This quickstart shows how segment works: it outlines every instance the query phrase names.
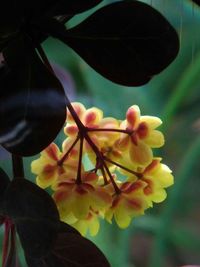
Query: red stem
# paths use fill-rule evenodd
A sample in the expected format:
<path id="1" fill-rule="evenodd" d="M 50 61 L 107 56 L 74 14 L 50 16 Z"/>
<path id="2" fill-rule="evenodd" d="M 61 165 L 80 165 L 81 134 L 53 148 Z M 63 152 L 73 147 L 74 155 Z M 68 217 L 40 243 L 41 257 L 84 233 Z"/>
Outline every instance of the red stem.
<path id="1" fill-rule="evenodd" d="M 104 185 L 108 184 L 108 179 L 107 179 L 105 171 L 103 167 L 99 168 L 101 169 L 102 175 L 104 179 Z"/>
<path id="2" fill-rule="evenodd" d="M 87 133 L 89 129 L 83 125 L 83 124 L 79 118 L 66 94 L 66 103 L 67 107 L 77 126 L 79 130 L 79 132 L 83 140 L 85 137 L 85 139 L 91 147 L 92 149 L 95 153 L 98 159 L 99 161 L 100 159 L 101 164 L 105 169 L 110 179 L 117 194 L 118 194 L 121 192 L 114 180 L 105 162 L 104 163 L 104 159 L 100 152 L 98 148 L 93 142 L 88 135 L 88 133 Z M 41 46 L 39 45 L 38 47 L 40 55 L 44 62 L 50 70 L 52 72 L 55 74 Z M 82 158 L 82 154 L 80 151 L 80 155 Z M 79 166 L 80 164 L 80 157 L 79 159 Z M 78 182 L 80 178 L 77 178 Z M 80 171 L 81 170 L 77 171 L 80 172 Z M 79 172 L 78 175 L 79 177 Z"/>
<path id="3" fill-rule="evenodd" d="M 112 164 L 117 166 L 127 171 L 128 172 L 129 172 L 135 175 L 139 178 L 142 178 L 143 175 L 141 174 L 143 173 L 139 173 L 132 170 L 128 168 L 127 168 L 124 166 L 114 161 L 113 161 L 110 159 L 104 156 L 104 159 L 110 163 L 112 163 Z"/>
<path id="4" fill-rule="evenodd" d="M 90 132 L 94 132 L 98 131 L 103 132 L 116 132 L 128 134 L 130 135 L 133 134 L 134 131 L 120 129 L 108 128 L 103 129 L 105 128 L 87 128 L 87 131 Z"/>
<path id="5" fill-rule="evenodd" d="M 121 192 L 114 180 L 111 173 L 110 172 L 105 162 L 104 163 L 104 159 L 98 148 L 91 139 L 88 134 L 87 131 L 88 130 L 83 124 L 78 117 L 76 113 L 67 96 L 66 95 L 67 106 L 74 120 L 77 125 L 78 129 L 79 127 L 79 132 L 80 132 L 83 138 L 85 138 L 85 139 L 91 147 L 92 149 L 95 153 L 98 159 L 99 161 L 100 159 L 101 166 L 103 166 L 109 177 L 117 194 L 118 194 Z"/>
<path id="6" fill-rule="evenodd" d="M 84 140 L 83 136 L 80 136 L 80 145 L 79 158 L 78 167 L 77 174 L 77 178 L 76 182 L 77 184 L 81 184 L 81 175 L 82 163 L 83 147 L 83 140 Z"/>
<path id="7" fill-rule="evenodd" d="M 68 156 L 71 151 L 74 147 L 80 138 L 80 136 L 78 135 L 75 140 L 72 144 L 68 150 L 60 160 L 59 159 L 57 163 L 59 166 L 63 166 L 62 165 Z"/>

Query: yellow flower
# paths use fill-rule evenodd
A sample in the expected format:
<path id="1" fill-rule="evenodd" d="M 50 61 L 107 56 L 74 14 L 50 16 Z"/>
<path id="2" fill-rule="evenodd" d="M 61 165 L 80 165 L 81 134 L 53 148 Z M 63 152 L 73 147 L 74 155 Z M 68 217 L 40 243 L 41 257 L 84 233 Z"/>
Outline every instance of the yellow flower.
<path id="1" fill-rule="evenodd" d="M 173 176 L 170 169 L 164 164 L 162 164 L 160 158 L 153 158 L 153 153 L 152 149 L 160 147 L 164 144 L 164 137 L 162 133 L 156 129 L 163 123 L 159 118 L 151 116 L 141 116 L 139 107 L 135 105 L 131 106 L 128 110 L 124 122 L 111 117 L 103 117 L 103 111 L 94 107 L 87 109 L 80 103 L 76 102 L 70 107 L 70 111 L 72 107 L 80 121 L 75 122 L 75 116 L 67 109 L 67 116 L 66 125 L 64 131 L 67 136 L 62 145 L 62 153 L 54 142 L 50 145 L 41 153 L 40 158 L 32 162 L 32 172 L 37 175 L 36 181 L 38 185 L 44 188 L 51 186 L 53 193 L 53 197 L 57 206 L 60 215 L 60 219 L 74 227 L 83 235 L 89 234 L 94 236 L 98 233 L 100 226 L 99 219 L 105 219 L 111 223 L 114 219 L 120 228 L 125 228 L 130 224 L 132 219 L 136 217 L 144 214 L 145 210 L 153 206 L 153 203 L 158 203 L 164 200 L 167 196 L 165 189 L 173 184 Z"/>
<path id="2" fill-rule="evenodd" d="M 56 144 L 55 143 L 51 143 L 46 149 L 41 152 L 41 157 L 35 160 L 31 163 L 31 171 L 35 174 L 37 175 L 36 180 L 37 184 L 42 188 L 46 188 L 55 184 L 59 176 L 60 176 L 66 172 L 68 177 L 73 176 L 73 178 L 77 171 L 77 160 L 72 158 L 68 157 L 61 163 L 61 158 L 62 160 L 63 155 Z"/>
<path id="3" fill-rule="evenodd" d="M 111 201 L 111 197 L 108 193 L 104 191 L 102 187 L 97 185 L 98 177 L 95 173 L 91 172 L 82 172 L 81 182 L 78 184 L 76 179 L 65 179 L 65 175 L 61 176 L 58 183 L 54 187 L 55 192 L 53 196 L 56 203 L 62 219 L 65 220 L 65 216 L 71 214 L 77 219 L 85 219 L 88 215 L 90 209 L 97 211 L 105 208 L 105 206 L 109 205 Z"/>
<path id="4" fill-rule="evenodd" d="M 167 196 L 165 188 L 169 187 L 169 186 L 173 185 L 174 181 L 173 174 L 172 176 L 171 171 L 167 165 L 160 163 L 161 159 L 162 158 L 155 158 L 149 166 L 144 170 L 142 180 L 146 182 L 147 185 L 146 185 L 144 189 L 144 193 L 150 201 L 157 203 L 159 203 L 165 200 L 166 196 Z"/>
<path id="5" fill-rule="evenodd" d="M 90 210 L 88 214 L 85 219 L 82 219 L 78 220 L 72 224 L 71 225 L 75 228 L 84 236 L 88 233 L 92 236 L 98 235 L 96 234 L 98 233 L 100 226 L 98 212 L 96 212 L 91 209 Z"/>
<path id="6" fill-rule="evenodd" d="M 130 158 L 134 164 L 136 164 L 141 167 L 147 166 L 151 162 L 153 157 L 152 148 L 156 148 L 161 147 L 164 143 L 164 138 L 163 134 L 159 131 L 154 129 L 160 126 L 162 122 L 159 118 L 151 116 L 141 116 L 139 107 L 133 104 L 128 110 L 126 114 L 126 120 L 122 121 L 120 128 L 125 129 L 130 133 L 128 134 L 122 134 L 117 146 L 123 150 L 129 150 Z"/>
<path id="7" fill-rule="evenodd" d="M 89 108 L 91 109 L 86 109 L 81 103 L 75 102 L 76 103 L 72 103 L 72 105 L 76 112 L 80 120 L 83 124 L 85 127 L 92 128 L 97 128 L 99 123 L 103 117 L 103 111 L 95 107 Z M 67 110 L 67 118 L 66 122 L 67 122 L 66 126 L 64 128 L 64 132 L 67 136 L 72 137 L 76 137 L 79 131 L 78 127 L 74 121 L 69 110 Z"/>
<path id="8" fill-rule="evenodd" d="M 145 196 L 143 190 L 146 184 L 145 182 L 138 180 L 139 181 L 132 182 L 128 182 L 122 183 L 120 187 L 121 193 L 117 194 L 114 195 L 112 205 L 105 213 L 105 217 L 111 224 L 113 216 L 119 228 L 124 228 L 128 227 L 132 219 L 133 218 L 144 214 L 144 210 L 149 207 Z"/>

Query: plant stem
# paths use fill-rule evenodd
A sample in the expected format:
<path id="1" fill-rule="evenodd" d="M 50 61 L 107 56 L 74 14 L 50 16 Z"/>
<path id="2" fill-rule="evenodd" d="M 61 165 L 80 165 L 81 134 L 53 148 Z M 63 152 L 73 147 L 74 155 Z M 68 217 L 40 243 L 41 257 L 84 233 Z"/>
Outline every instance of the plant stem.
<path id="1" fill-rule="evenodd" d="M 117 166 L 121 168 L 122 169 L 123 169 L 128 172 L 133 174 L 139 178 L 142 178 L 142 173 L 139 173 L 132 170 L 128 168 L 127 168 L 124 166 L 114 161 L 113 161 L 110 159 L 104 156 L 104 159 L 109 162 L 112 163 L 112 164 Z"/>
<path id="2" fill-rule="evenodd" d="M 90 132 L 95 132 L 99 131 L 100 132 L 115 132 L 124 133 L 129 135 L 133 134 L 134 131 L 120 129 L 108 128 L 103 129 L 105 128 L 87 128 L 87 131 Z"/>
<path id="3" fill-rule="evenodd" d="M 100 165 L 104 168 L 108 175 L 117 194 L 118 194 L 121 192 L 114 180 L 111 173 L 110 173 L 109 169 L 106 164 L 103 157 L 98 148 L 94 143 L 89 136 L 87 132 L 88 129 L 83 124 L 80 120 L 76 113 L 67 96 L 66 97 L 67 106 L 75 122 L 76 123 L 80 133 L 82 136 L 88 143 L 89 144 L 96 155 L 99 161 L 100 161 Z"/>
<path id="4" fill-rule="evenodd" d="M 77 174 L 77 178 L 76 182 L 77 184 L 81 184 L 81 175 L 82 163 L 83 147 L 83 140 L 84 140 L 83 136 L 80 136 L 80 143 L 79 158 L 78 167 Z"/>
<path id="5" fill-rule="evenodd" d="M 24 178 L 24 174 L 23 159 L 22 157 L 14 154 L 12 154 L 12 161 L 13 175 L 13 179 Z"/>
<path id="6" fill-rule="evenodd" d="M 57 163 L 59 166 L 63 166 L 62 165 L 68 156 L 71 151 L 74 147 L 80 138 L 79 135 L 78 135 L 75 140 L 67 151 L 64 155 Z"/>

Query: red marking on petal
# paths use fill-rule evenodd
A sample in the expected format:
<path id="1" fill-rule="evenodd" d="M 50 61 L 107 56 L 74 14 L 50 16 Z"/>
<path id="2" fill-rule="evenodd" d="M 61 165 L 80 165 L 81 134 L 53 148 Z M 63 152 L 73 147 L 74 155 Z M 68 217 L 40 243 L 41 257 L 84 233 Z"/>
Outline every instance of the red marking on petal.
<path id="1" fill-rule="evenodd" d="M 77 193 L 81 195 L 88 194 L 88 191 L 85 189 L 87 188 L 85 188 L 81 185 L 77 185 L 75 190 Z"/>
<path id="2" fill-rule="evenodd" d="M 69 195 L 67 191 L 56 191 L 58 192 L 54 193 L 54 198 L 56 202 L 60 202 L 68 198 L 68 194 Z"/>
<path id="3" fill-rule="evenodd" d="M 82 183 L 82 185 L 86 191 L 87 190 L 89 192 L 91 192 L 95 190 L 93 186 L 90 184 L 86 183 Z"/>
<path id="4" fill-rule="evenodd" d="M 43 172 L 43 174 L 45 178 L 46 179 L 50 179 L 54 174 L 56 170 L 56 167 L 49 164 L 47 165 L 45 165 L 42 174 Z"/>
<path id="5" fill-rule="evenodd" d="M 160 163 L 160 160 L 156 159 L 155 159 L 145 168 L 144 173 L 144 174 L 149 172 L 156 168 Z"/>
<path id="6" fill-rule="evenodd" d="M 138 135 L 140 139 L 145 139 L 143 138 L 147 137 L 148 133 L 148 127 L 146 123 L 145 122 L 141 122 L 143 123 L 140 123 L 138 128 L 137 131 L 137 135 Z"/>
<path id="7" fill-rule="evenodd" d="M 138 143 L 138 137 L 135 131 L 131 136 L 131 140 L 133 144 L 134 143 L 137 147 Z"/>
<path id="8" fill-rule="evenodd" d="M 45 151 L 51 159 L 55 160 L 56 162 L 58 159 L 58 155 L 57 157 L 58 152 L 58 148 L 56 144 L 52 143 L 45 149 Z"/>
<path id="9" fill-rule="evenodd" d="M 58 166 L 57 168 L 58 174 L 59 176 L 65 173 L 65 171 L 63 167 L 62 166 Z"/>
<path id="10" fill-rule="evenodd" d="M 85 126 L 90 125 L 95 121 L 96 117 L 96 116 L 95 112 L 89 112 L 85 117 Z"/>
<path id="11" fill-rule="evenodd" d="M 134 128 L 137 121 L 137 116 L 138 116 L 137 112 L 134 108 L 130 107 L 132 108 L 129 108 L 126 114 L 126 118 L 130 126 L 131 124 L 132 128 Z"/>
<path id="12" fill-rule="evenodd" d="M 111 203 L 112 199 L 110 195 L 111 194 L 109 194 L 101 188 L 98 188 L 95 192 L 96 196 L 97 196 L 106 203 Z"/>
<path id="13" fill-rule="evenodd" d="M 73 135 L 75 135 L 78 131 L 78 129 L 76 125 L 69 125 L 71 126 L 67 126 L 65 129 L 66 134 Z"/>
<path id="14" fill-rule="evenodd" d="M 142 204 L 139 200 L 133 199 L 127 199 L 127 200 L 126 204 L 130 207 L 135 210 L 141 210 L 142 206 Z"/>
<path id="15" fill-rule="evenodd" d="M 112 150 L 112 155 L 117 158 L 121 158 L 122 156 L 122 152 L 118 150 L 114 149 L 116 150 Z"/>
<path id="16" fill-rule="evenodd" d="M 96 173 L 92 172 L 86 172 L 83 177 L 82 180 L 85 182 L 93 182 L 98 180 L 98 177 Z"/>
<path id="17" fill-rule="evenodd" d="M 86 220 L 91 220 L 93 218 L 93 214 L 90 212 L 89 212 L 86 218 Z"/>
<path id="18" fill-rule="evenodd" d="M 122 191 L 127 190 L 131 184 L 130 182 L 125 182 L 121 185 L 120 190 Z"/>
<path id="19" fill-rule="evenodd" d="M 121 195 L 118 195 L 114 197 L 112 204 L 112 208 L 113 208 L 117 207 L 119 203 L 121 200 Z"/>
<path id="20" fill-rule="evenodd" d="M 153 182 L 151 180 L 147 179 L 141 179 L 147 183 L 145 184 L 147 184 L 143 190 L 143 191 L 145 195 L 149 195 L 153 193 Z"/>
<path id="21" fill-rule="evenodd" d="M 133 193 L 133 192 L 138 190 L 139 189 L 143 187 L 143 183 L 142 185 L 141 181 L 137 181 L 133 183 L 130 183 L 128 187 L 124 190 L 122 191 L 127 194 Z"/>

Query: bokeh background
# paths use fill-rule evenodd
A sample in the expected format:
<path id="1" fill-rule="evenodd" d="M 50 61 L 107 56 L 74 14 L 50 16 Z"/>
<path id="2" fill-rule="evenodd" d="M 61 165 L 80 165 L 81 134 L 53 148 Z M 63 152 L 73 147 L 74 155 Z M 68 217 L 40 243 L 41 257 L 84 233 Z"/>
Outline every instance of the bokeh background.
<path id="1" fill-rule="evenodd" d="M 147 114 L 161 117 L 163 121 L 162 129 L 166 138 L 166 145 L 158 152 L 163 158 L 163 162 L 170 166 L 175 177 L 175 185 L 168 190 L 168 198 L 163 204 L 155 205 L 153 209 L 149 209 L 144 216 L 134 220 L 129 228 L 121 231 L 114 223 L 111 225 L 102 221 L 100 231 L 97 237 L 93 238 L 89 236 L 105 254 L 113 267 L 174 267 L 189 264 L 200 264 L 200 103 L 200 8 L 189 0 L 146 0 L 145 2 L 151 5 L 161 12 L 175 27 L 180 37 L 181 48 L 178 56 L 174 62 L 160 74 L 155 77 L 146 86 L 130 88 L 117 85 L 103 78 L 93 70 L 77 55 L 70 49 L 55 39 L 48 39 L 43 46 L 58 76 L 63 83 L 69 98 L 73 101 L 80 101 L 88 107 L 96 106 L 104 110 L 105 115 L 123 119 L 128 106 L 135 104 L 139 105 L 143 115 Z M 12 177 L 12 171 L 10 163 L 10 155 L 2 149 L 0 153 L 0 164 Z M 95 9 L 73 18 L 66 26 L 70 27 L 77 24 L 95 10 Z M 24 159 L 27 179 L 35 180 L 30 171 L 30 163 L 34 157 Z M 56 140 L 60 145 L 63 137 L 62 131 Z M 99 7 L 115 1 L 106 0 Z M 0 232 L 0 241 L 2 240 L 3 230 L 1 227 Z"/>

